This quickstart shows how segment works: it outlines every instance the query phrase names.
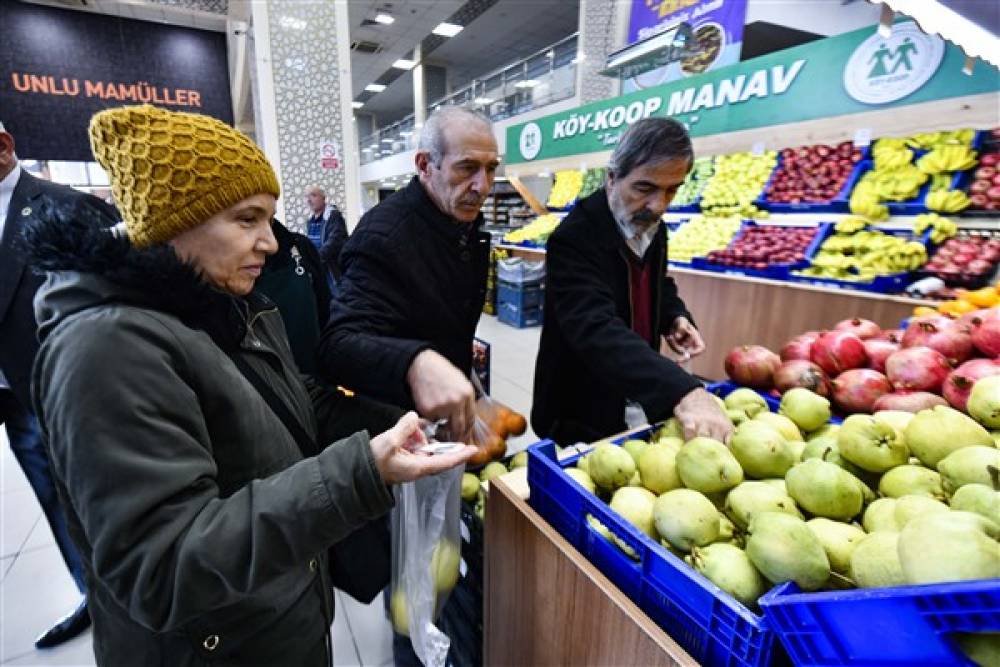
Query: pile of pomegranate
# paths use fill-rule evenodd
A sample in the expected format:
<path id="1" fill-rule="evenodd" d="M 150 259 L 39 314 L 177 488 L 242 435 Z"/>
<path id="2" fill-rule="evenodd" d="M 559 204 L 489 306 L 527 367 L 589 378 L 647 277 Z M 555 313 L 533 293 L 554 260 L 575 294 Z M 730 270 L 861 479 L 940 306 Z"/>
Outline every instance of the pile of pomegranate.
<path id="1" fill-rule="evenodd" d="M 924 271 L 934 274 L 949 284 L 973 285 L 979 283 L 993 275 L 996 266 L 1000 261 L 1000 232 L 992 233 L 985 231 L 949 239 L 936 251 L 928 263 L 923 267 Z"/>
<path id="2" fill-rule="evenodd" d="M 765 199 L 771 203 L 827 203 L 837 196 L 847 181 L 856 163 L 862 160 L 863 152 L 851 142 L 844 142 L 834 147 L 821 144 L 784 149 L 780 153 L 781 160 L 765 192 Z"/>
<path id="3" fill-rule="evenodd" d="M 749 226 L 724 250 L 711 251 L 706 257 L 709 262 L 726 266 L 747 268 L 762 270 L 775 265 L 788 265 L 806 260 L 806 252 L 819 231 L 819 227 Z"/>
<path id="4" fill-rule="evenodd" d="M 725 360 L 725 372 L 734 383 L 779 395 L 794 387 L 803 387 L 831 399 L 841 414 L 870 413 L 881 410 L 916 412 L 939 405 L 949 405 L 964 412 L 973 385 L 979 378 L 1000 374 L 1000 307 L 971 312 L 957 319 L 934 315 L 912 319 L 905 330 L 883 330 L 874 322 L 859 318 L 838 322 L 831 331 L 809 331 L 788 341 L 777 354 L 760 345 L 746 345 L 731 350 Z"/>
<path id="5" fill-rule="evenodd" d="M 972 209 L 995 211 L 1000 211 L 1000 128 L 996 128 L 991 131 L 990 142 L 986 145 L 980 157 L 978 169 L 974 172 L 972 182 L 969 187 L 969 194 Z"/>

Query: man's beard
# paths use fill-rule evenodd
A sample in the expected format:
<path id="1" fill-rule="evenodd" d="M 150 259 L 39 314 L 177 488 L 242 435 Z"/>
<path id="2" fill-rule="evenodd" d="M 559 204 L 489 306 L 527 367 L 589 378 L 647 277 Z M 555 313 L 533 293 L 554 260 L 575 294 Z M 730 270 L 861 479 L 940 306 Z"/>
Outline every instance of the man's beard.
<path id="1" fill-rule="evenodd" d="M 639 210 L 634 213 L 629 213 L 616 193 L 612 193 L 609 197 L 609 205 L 613 215 L 618 223 L 623 226 L 632 225 L 645 231 L 653 227 L 658 221 L 660 217 L 653 212 L 645 208 Z"/>

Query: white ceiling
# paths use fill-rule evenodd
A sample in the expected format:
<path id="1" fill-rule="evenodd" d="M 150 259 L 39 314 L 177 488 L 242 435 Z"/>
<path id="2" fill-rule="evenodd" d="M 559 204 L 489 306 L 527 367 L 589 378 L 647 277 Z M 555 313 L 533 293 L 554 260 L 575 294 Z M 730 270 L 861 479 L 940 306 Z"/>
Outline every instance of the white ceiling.
<path id="1" fill-rule="evenodd" d="M 31 3 L 67 9 L 99 13 L 128 18 L 221 32 L 226 30 L 226 15 L 192 8 L 186 6 L 150 3 L 145 0 L 87 0 L 83 3 L 79 0 L 24 0 Z"/>

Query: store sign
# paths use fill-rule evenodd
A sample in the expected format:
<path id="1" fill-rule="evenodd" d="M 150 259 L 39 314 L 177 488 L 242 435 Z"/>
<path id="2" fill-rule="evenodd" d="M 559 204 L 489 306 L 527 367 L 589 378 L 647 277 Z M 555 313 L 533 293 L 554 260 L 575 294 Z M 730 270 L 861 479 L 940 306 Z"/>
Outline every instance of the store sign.
<path id="1" fill-rule="evenodd" d="M 982 64 L 970 76 L 961 73 L 965 58 L 962 50 L 933 36 L 922 35 L 912 22 L 906 21 L 894 25 L 894 39 L 877 42 L 869 52 L 874 27 L 832 37 L 721 68 L 700 76 L 584 106 L 507 128 L 508 164 L 597 152 L 611 148 L 630 124 L 649 116 L 672 116 L 685 123 L 695 137 L 862 112 L 1000 90 L 1000 79 L 995 68 Z M 528 152 L 521 148 L 526 140 L 532 148 Z M 883 42 L 888 53 L 877 54 Z M 868 82 L 854 86 L 861 76 Z"/>
<path id="2" fill-rule="evenodd" d="M 332 170 L 340 168 L 339 144 L 332 140 L 324 140 L 320 142 L 320 165 L 323 170 Z"/>
<path id="3" fill-rule="evenodd" d="M 738 62 L 740 58 L 746 11 L 747 0 L 632 0 L 629 29 L 629 44 L 657 34 L 682 22 L 687 23 L 692 27 L 696 54 L 652 71 L 623 80 L 623 92 L 627 93 L 659 85 L 685 77 L 694 76 L 713 69 Z"/>
<path id="4" fill-rule="evenodd" d="M 20 158 L 47 160 L 92 161 L 87 129 L 91 115 L 103 109 L 116 106 L 147 103 L 171 109 L 206 114 L 228 123 L 233 123 L 225 34 L 19 2 L 0 1 L 0 26 L 4 26 L 0 46 L 0 119 L 15 139 Z"/>

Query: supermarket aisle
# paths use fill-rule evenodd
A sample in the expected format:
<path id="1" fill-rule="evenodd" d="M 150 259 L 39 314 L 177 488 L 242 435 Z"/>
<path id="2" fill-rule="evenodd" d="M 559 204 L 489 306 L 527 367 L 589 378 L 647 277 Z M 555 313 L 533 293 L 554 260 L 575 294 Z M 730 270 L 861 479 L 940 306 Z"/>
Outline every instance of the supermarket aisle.
<path id="1" fill-rule="evenodd" d="M 62 562 L 40 508 L 9 448 L 4 430 L 0 427 L 0 665 L 54 665 L 79 667 L 94 665 L 90 632 L 64 645 L 42 653 L 33 649 L 33 638 L 77 603 L 77 591 Z M 491 383 L 493 396 L 528 416 L 535 360 L 541 328 L 518 330 L 497 322 L 495 317 L 483 316 L 477 334 L 492 345 Z M 381 598 L 366 607 L 338 593 L 333 635 L 336 665 L 374 667 L 392 664 L 391 633 Z M 524 436 L 511 441 L 509 451 L 523 449 L 535 441 L 530 429 Z"/>

